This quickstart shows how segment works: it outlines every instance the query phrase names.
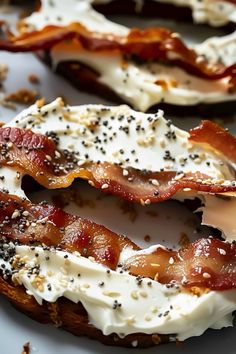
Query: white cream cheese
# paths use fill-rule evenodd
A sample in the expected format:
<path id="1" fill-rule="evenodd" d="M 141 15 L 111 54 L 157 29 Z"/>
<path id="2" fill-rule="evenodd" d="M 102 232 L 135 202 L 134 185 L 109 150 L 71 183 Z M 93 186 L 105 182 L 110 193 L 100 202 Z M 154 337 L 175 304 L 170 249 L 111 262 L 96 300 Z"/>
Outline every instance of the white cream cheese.
<path id="1" fill-rule="evenodd" d="M 227 160 L 217 152 L 204 145 L 188 142 L 189 133 L 179 129 L 164 118 L 162 110 L 155 114 L 147 114 L 135 111 L 124 105 L 116 107 L 99 105 L 65 106 L 60 98 L 40 108 L 34 105 L 23 111 L 6 126 L 26 128 L 38 133 L 50 135 L 53 133 L 57 138 L 59 151 L 65 149 L 75 153 L 81 167 L 89 161 L 97 162 L 119 163 L 123 169 L 123 174 L 129 181 L 129 174 L 127 168 L 132 167 L 139 170 L 160 171 L 178 171 L 177 179 L 181 178 L 185 172 L 200 172 L 212 178 L 206 183 L 221 183 L 225 185 L 234 184 L 234 172 L 235 166 L 230 166 Z M 222 209 L 217 207 L 219 199 L 215 196 L 211 196 L 212 203 L 208 204 L 207 193 L 197 193 L 193 190 L 185 189 L 173 196 L 173 198 L 181 201 L 188 199 L 200 198 L 204 204 L 206 199 L 207 207 L 203 207 L 203 224 L 214 226 L 221 230 L 226 239 L 231 240 L 236 237 L 233 225 L 234 219 L 229 212 L 227 217 L 221 218 L 216 216 L 215 208 L 220 213 Z M 23 191 L 20 188 L 20 179 L 16 189 L 13 171 L 9 171 L 13 174 L 13 184 L 8 177 L 0 183 L 15 194 L 22 195 Z M 227 208 L 234 208 L 234 195 L 231 200 L 226 202 Z M 153 180 L 149 182 L 156 186 L 157 181 Z"/>
<path id="2" fill-rule="evenodd" d="M 4 64 L 0 63 L 0 83 L 6 79 L 8 71 L 8 68 L 6 64 Z"/>
<path id="3" fill-rule="evenodd" d="M 214 64 L 215 63 L 220 62 L 227 66 L 232 65 L 236 63 L 236 31 L 228 35 L 219 37 L 212 37 L 204 41 L 203 43 L 193 46 L 193 49 L 200 55 L 202 55 L 208 59 L 210 63 Z"/>
<path id="4" fill-rule="evenodd" d="M 18 168 L 14 168 L 6 166 L 1 166 L 0 169 L 0 191 L 19 196 L 19 197 L 24 198 L 26 197 L 24 192 L 21 187 L 22 181 L 24 174 L 22 170 Z"/>
<path id="5" fill-rule="evenodd" d="M 158 171 L 162 169 L 166 171 L 201 172 L 215 179 L 234 180 L 234 173 L 222 155 L 199 144 L 189 143 L 189 133 L 176 127 L 164 118 L 162 110 L 155 114 L 147 114 L 135 111 L 124 105 L 115 107 L 98 105 L 64 106 L 61 98 L 39 108 L 36 104 L 25 110 L 9 123 L 3 126 L 26 128 L 38 133 L 50 135 L 50 131 L 55 133 L 58 139 L 58 146 L 59 150 L 67 149 L 74 152 L 79 159 L 81 166 L 87 161 L 98 162 L 120 163 L 123 168 L 132 167 L 141 170 Z"/>
<path id="6" fill-rule="evenodd" d="M 99 4 L 111 2 L 113 0 L 68 0 L 65 7 L 63 2 L 59 0 L 41 0 L 41 7 L 39 11 L 35 12 L 25 19 L 24 18 L 24 23 L 28 26 L 28 30 L 40 30 L 49 24 L 61 26 L 65 26 L 75 22 L 79 22 L 91 31 L 103 33 L 110 33 L 118 35 L 124 35 L 128 34 L 129 30 L 128 28 L 108 20 L 104 16 L 93 9 L 91 3 Z M 188 7 L 192 9 L 193 18 L 196 23 L 208 23 L 213 26 L 222 26 L 227 24 L 230 22 L 236 22 L 236 5 L 227 1 L 203 0 L 153 0 L 162 3 L 173 4 L 177 6 Z M 142 5 L 145 0 L 134 0 L 137 4 L 137 9 L 142 9 Z"/>
<path id="7" fill-rule="evenodd" d="M 76 303 L 81 302 L 88 313 L 90 323 L 107 335 L 115 332 L 122 337 L 132 333 L 163 334 L 176 334 L 179 340 L 184 340 L 190 337 L 200 335 L 208 328 L 220 328 L 232 325 L 232 313 L 236 308 L 236 291 L 211 291 L 200 296 L 195 295 L 178 286 L 168 288 L 164 285 L 146 278 L 138 286 L 137 278 L 126 273 L 121 273 L 117 270 L 108 272 L 106 268 L 89 259 L 84 258 L 77 253 L 71 254 L 61 251 L 46 251 L 41 247 L 37 247 L 33 250 L 27 246 L 16 246 L 16 252 L 27 265 L 14 275 L 14 280 L 24 285 L 28 294 L 33 295 L 40 305 L 43 300 L 54 303 L 59 297 L 63 296 Z M 29 275 L 28 270 L 40 264 L 39 274 Z"/>
<path id="8" fill-rule="evenodd" d="M 0 63 L 0 86 L 2 89 L 3 81 L 6 80 L 8 72 L 8 66 L 6 64 Z M 5 98 L 5 94 L 4 90 L 1 89 L 0 92 L 0 105 L 5 105 L 6 103 Z"/>
<path id="9" fill-rule="evenodd" d="M 183 340 L 193 336 L 201 335 L 207 328 L 220 328 L 232 325 L 232 313 L 236 308 L 236 295 L 235 290 L 227 291 L 213 291 L 197 296 L 185 291 L 180 287 L 174 287 L 170 289 L 159 283 L 144 278 L 140 287 L 136 278 L 126 273 L 120 273 L 119 268 L 114 272 L 107 273 L 107 269 L 89 259 L 82 257 L 77 253 L 72 255 L 61 251 L 47 251 L 40 247 L 33 249 L 27 246 L 16 246 L 16 252 L 26 263 L 29 268 L 40 264 L 39 279 L 34 275 L 28 276 L 28 269 L 22 269 L 14 276 L 41 305 L 43 300 L 55 302 L 59 297 L 63 296 L 76 303 L 81 301 L 87 312 L 91 323 L 105 334 L 116 333 L 121 336 L 139 332 L 150 334 L 177 334 L 178 340 Z M 179 172 L 179 154 L 201 154 L 203 150 L 201 146 L 190 144 L 188 140 L 188 133 L 177 128 L 164 119 L 161 111 L 153 115 L 136 112 L 126 106 L 110 107 L 99 105 L 80 106 L 74 107 L 64 106 L 61 100 L 57 99 L 53 102 L 40 108 L 36 104 L 30 107 L 8 124 L 10 126 L 29 128 L 38 133 L 56 133 L 58 137 L 58 148 L 81 152 L 82 161 L 85 156 L 86 150 L 95 161 L 103 155 L 106 162 L 110 154 L 97 155 L 97 151 L 90 150 L 90 138 L 96 138 L 90 132 L 92 126 L 98 138 L 105 139 L 104 133 L 108 133 L 110 120 L 119 137 L 110 148 L 119 148 L 120 139 L 125 152 L 119 161 L 127 167 L 136 163 L 135 168 L 161 168 L 164 146 L 161 140 L 164 136 L 168 143 L 168 149 L 176 160 L 172 161 L 175 167 Z M 212 151 L 207 151 L 204 147 L 204 156 L 197 162 L 186 155 L 187 163 L 183 168 L 200 171 L 209 174 L 214 178 L 227 178 L 232 180 L 234 175 L 223 158 Z M 133 145 L 137 150 L 138 162 L 132 161 L 123 161 L 124 157 L 131 159 L 131 155 L 125 155 Z M 124 262 L 128 258 L 135 254 L 133 250 L 127 249 L 122 252 L 120 260 Z M 123 140 L 126 133 L 118 127 L 125 128 L 127 122 L 125 119 L 133 117 L 129 123 L 129 140 Z M 151 130 L 154 134 L 154 142 L 150 136 L 151 141 L 137 143 L 137 139 L 146 138 Z M 165 134 L 171 131 L 177 138 L 169 142 Z M 138 252 L 150 253 L 159 245 Z M 87 148 L 81 143 L 82 139 L 88 143 Z M 140 124 L 141 133 L 135 129 Z M 12 180 L 16 175 L 16 171 L 12 174 Z M 220 218 L 218 226 L 222 230 Z M 142 126 L 147 134 L 142 133 Z M 216 196 L 211 197 L 217 200 Z M 19 195 L 18 191 L 14 192 Z"/>
<path id="10" fill-rule="evenodd" d="M 89 0 L 67 0 L 65 5 L 64 1 L 58 0 L 41 0 L 41 7 L 39 11 L 33 13 L 28 17 L 24 19 L 24 23 L 27 25 L 28 31 L 36 30 L 40 30 L 49 25 L 65 26 L 74 23 L 79 23 L 86 27 L 90 31 L 92 32 L 109 33 L 123 36 L 129 34 L 129 29 L 124 26 L 115 23 L 108 20 L 101 14 L 95 11 L 92 7 Z"/>
<path id="11" fill-rule="evenodd" d="M 177 67 L 171 67 L 156 63 L 142 64 L 138 64 L 131 60 L 126 61 L 125 65 L 121 54 L 107 53 L 108 52 L 100 53 L 84 50 L 78 45 L 77 49 L 74 45 L 64 43 L 58 44 L 50 51 L 54 69 L 61 62 L 74 61 L 88 66 L 98 73 L 97 81 L 104 84 L 117 94 L 136 109 L 143 111 L 147 110 L 152 106 L 159 103 L 164 103 L 176 105 L 195 105 L 203 103 L 210 104 L 236 100 L 236 94 L 229 93 L 230 83 L 227 77 L 223 79 L 212 81 L 194 76 Z"/>
<path id="12" fill-rule="evenodd" d="M 210 104 L 235 100 L 236 95 L 229 92 L 230 87 L 229 78 L 214 81 L 214 86 L 211 80 L 204 79 L 196 77 L 187 73 L 183 69 L 157 64 L 147 64 L 139 65 L 131 60 L 127 60 L 126 65 L 122 65 L 123 61 L 122 54 L 107 52 L 100 53 L 96 52 L 83 50 L 79 45 L 64 43 L 57 44 L 51 51 L 52 61 L 55 68 L 60 62 L 69 61 L 76 61 L 89 66 L 99 74 L 97 80 L 107 86 L 135 108 L 144 111 L 156 104 L 163 102 L 176 105 L 196 105 L 202 103 Z M 41 9 L 25 19 L 24 21 L 29 31 L 36 30 L 40 30 L 49 24 L 61 26 L 65 26 L 75 22 L 79 22 L 91 31 L 97 34 L 101 33 L 114 34 L 120 36 L 125 36 L 129 34 L 130 29 L 107 20 L 104 16 L 98 13 L 93 9 L 89 0 L 69 0 L 65 9 L 62 2 L 57 0 L 50 1 L 43 0 Z M 210 50 L 211 55 L 223 54 L 222 43 L 224 43 L 224 51 L 229 47 L 232 58 L 227 61 L 233 61 L 234 55 L 232 49 L 235 46 L 227 44 L 230 39 L 225 38 L 219 40 L 211 39 L 196 47 L 200 54 L 204 54 L 205 47 L 210 48 L 214 45 L 214 49 Z M 202 8 L 204 2 L 193 1 Z"/>

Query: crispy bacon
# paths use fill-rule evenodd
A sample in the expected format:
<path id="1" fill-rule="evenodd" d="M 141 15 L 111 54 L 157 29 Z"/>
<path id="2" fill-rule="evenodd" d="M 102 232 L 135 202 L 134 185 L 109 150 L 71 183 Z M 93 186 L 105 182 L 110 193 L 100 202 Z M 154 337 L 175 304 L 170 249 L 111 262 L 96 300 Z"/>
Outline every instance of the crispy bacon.
<path id="1" fill-rule="evenodd" d="M 159 60 L 178 65 L 193 74 L 211 80 L 216 80 L 227 77 L 231 79 L 232 87 L 235 87 L 236 66 L 234 65 L 227 67 L 220 63 L 212 65 L 208 62 L 206 58 L 201 57 L 192 49 L 187 46 L 179 36 L 167 29 L 163 28 L 150 28 L 143 30 L 134 28 L 130 30 L 128 35 L 124 36 L 119 36 L 108 33 L 91 32 L 79 23 L 72 23 L 66 26 L 49 25 L 38 31 L 29 31 L 23 20 L 20 25 L 20 34 L 16 36 L 11 35 L 9 40 L 0 40 L 0 49 L 16 52 L 23 51 L 33 51 L 52 48 L 56 44 L 62 41 L 72 39 L 79 42 L 82 47 L 91 51 L 109 51 L 114 54 L 119 53 L 134 56 L 146 61 L 149 60 Z"/>
<path id="2" fill-rule="evenodd" d="M 44 244 L 48 246 L 60 247 L 71 252 L 75 251 L 79 251 L 83 256 L 87 257 L 92 256 L 98 262 L 103 264 L 112 269 L 116 268 L 119 259 L 120 251 L 127 246 L 137 249 L 136 245 L 128 239 L 122 236 L 116 234 L 102 226 L 76 216 L 65 213 L 62 209 L 43 203 L 36 205 L 32 204 L 27 200 L 23 200 L 15 196 L 11 196 L 0 192 L 0 203 L 1 207 L 0 218 L 0 235 L 13 240 L 17 240 L 23 244 Z"/>
<path id="3" fill-rule="evenodd" d="M 225 129 L 214 123 L 210 121 L 204 120 L 198 127 L 190 130 L 190 140 L 199 143 L 205 143 L 216 150 L 220 151 L 223 155 L 236 164 L 236 141 L 235 137 L 228 133 Z"/>
<path id="4" fill-rule="evenodd" d="M 126 246 L 140 251 L 139 247 L 125 237 L 118 235 L 102 226 L 81 218 L 66 213 L 62 210 L 44 203 L 35 205 L 26 200 L 22 200 L 18 197 L 0 193 L 1 202 L 0 223 L 0 235 L 9 240 L 19 241 L 21 244 L 54 246 L 70 252 L 78 251 L 85 257 L 93 257 L 99 263 L 103 264 L 111 269 L 116 269 L 121 252 Z M 167 284 L 175 282 L 188 288 L 195 286 L 217 290 L 223 290 L 236 288 L 236 243 L 230 244 L 219 240 L 208 238 L 210 239 L 201 239 L 177 251 L 168 250 L 160 247 L 151 254 L 139 254 L 130 258 L 125 262 L 124 266 L 133 275 L 153 278 L 161 283 Z"/>
<path id="5" fill-rule="evenodd" d="M 216 239 L 209 238 L 207 239 L 201 239 L 177 251 L 168 250 L 160 247 L 152 254 L 144 254 L 132 257 L 128 259 L 125 265 L 132 274 L 150 277 L 162 283 L 168 284 L 174 281 L 182 284 L 186 287 L 202 287 L 203 283 L 206 288 L 214 290 L 231 289 L 236 287 L 236 244 L 225 243 Z"/>
<path id="6" fill-rule="evenodd" d="M 129 168 L 129 178 L 133 179 L 131 183 L 123 174 L 123 169 L 117 165 L 106 163 L 88 163 L 82 168 L 78 166 L 76 157 L 71 153 L 64 151 L 59 151 L 59 159 L 58 156 L 58 150 L 54 141 L 46 136 L 25 129 L 6 127 L 0 128 L 0 146 L 1 150 L 0 163 L 7 166 L 18 167 L 27 175 L 29 175 L 45 188 L 50 189 L 65 188 L 71 185 L 74 179 L 77 178 L 88 180 L 91 185 L 105 192 L 119 196 L 127 200 L 135 202 L 141 202 L 142 205 L 152 202 L 158 202 L 169 199 L 179 191 L 185 188 L 189 188 L 198 192 L 219 193 L 236 191 L 236 185 L 224 185 L 211 182 L 208 176 L 204 175 L 199 172 L 186 174 L 180 179 L 176 178 L 178 172 L 151 172 L 141 171 Z M 149 182 L 155 178 L 159 184 L 158 188 Z M 220 149 L 221 136 L 225 145 L 224 135 L 220 136 L 217 143 Z M 232 150 L 232 161 L 235 157 Z M 234 138 L 230 136 L 233 142 Z M 193 132 L 192 139 L 194 139 Z"/>

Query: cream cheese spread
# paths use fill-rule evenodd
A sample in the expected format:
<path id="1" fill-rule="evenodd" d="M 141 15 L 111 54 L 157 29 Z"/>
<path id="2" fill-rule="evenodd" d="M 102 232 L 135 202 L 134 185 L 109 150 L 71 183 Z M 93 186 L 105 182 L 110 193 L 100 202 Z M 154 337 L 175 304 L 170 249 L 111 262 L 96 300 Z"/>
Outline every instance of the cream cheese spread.
<path id="1" fill-rule="evenodd" d="M 219 80 L 215 80 L 213 86 L 212 81 L 194 76 L 177 67 L 169 67 L 159 63 L 139 64 L 131 60 L 126 61 L 125 65 L 121 54 L 101 53 L 83 50 L 78 46 L 63 43 L 55 46 L 51 51 L 51 56 L 54 68 L 61 62 L 74 61 L 88 66 L 98 73 L 97 81 L 104 84 L 117 94 L 136 109 L 143 111 L 147 110 L 152 106 L 159 103 L 163 103 L 188 106 L 196 105 L 201 103 L 210 104 L 231 101 L 236 100 L 236 93 L 229 93 L 230 83 L 227 77 Z"/>
<path id="2" fill-rule="evenodd" d="M 79 166 L 83 166 L 88 162 L 99 162 L 117 163 L 122 167 L 124 176 L 129 179 L 127 168 L 132 167 L 139 170 L 160 171 L 178 171 L 177 179 L 189 172 L 200 172 L 210 177 L 210 183 L 222 183 L 226 185 L 235 184 L 234 171 L 235 166 L 230 166 L 227 160 L 216 151 L 204 145 L 189 142 L 189 133 L 174 126 L 170 121 L 165 119 L 162 110 L 155 114 L 147 114 L 135 111 L 124 105 L 115 107 L 99 105 L 65 106 L 60 98 L 39 108 L 37 103 L 25 110 L 5 126 L 24 128 L 30 129 L 34 132 L 56 137 L 60 151 L 66 149 L 76 154 Z M 211 196 L 212 203 L 208 204 L 207 193 L 197 193 L 191 190 L 183 190 L 172 197 L 182 201 L 186 199 L 200 198 L 205 205 L 205 199 L 208 206 L 203 208 L 203 223 L 219 228 L 227 239 L 231 240 L 235 238 L 235 232 L 232 227 L 235 218 L 215 218 L 215 206 L 220 202 L 217 196 Z M 18 195 L 20 192 L 20 180 L 14 179 L 14 173 L 10 170 L 10 177 L 0 182 L 4 186 L 6 180 L 8 184 L 4 187 L 14 192 L 18 186 Z M 224 201 L 229 209 L 234 201 L 233 196 L 230 201 Z M 6 166 L 4 171 L 8 171 Z"/>
<path id="3" fill-rule="evenodd" d="M 125 66 L 122 54 L 110 52 L 99 52 L 87 51 L 81 48 L 80 44 L 62 42 L 52 48 L 51 53 L 52 62 L 55 69 L 60 62 L 74 61 L 88 66 L 98 73 L 97 81 L 107 86 L 135 108 L 139 110 L 145 111 L 154 105 L 163 102 L 176 105 L 196 105 L 201 103 L 210 104 L 228 101 L 234 101 L 236 98 L 236 94 L 230 92 L 231 86 L 229 82 L 229 77 L 218 80 L 214 80 L 214 86 L 211 80 L 200 78 L 189 74 L 182 69 L 175 67 L 170 67 L 160 64 L 155 63 L 151 64 L 139 64 L 129 59 L 127 60 Z M 89 0 L 69 0 L 65 9 L 61 2 L 57 0 L 53 0 L 53 7 L 51 1 L 43 0 L 41 10 L 24 19 L 24 22 L 27 26 L 28 31 L 39 30 L 49 25 L 65 26 L 75 22 L 78 22 L 97 35 L 104 33 L 120 36 L 125 36 L 129 34 L 130 29 L 110 21 L 94 10 Z M 230 59 L 226 59 L 226 64 L 234 60 L 234 46 L 232 38 L 227 37 L 218 40 L 211 39 L 196 47 L 200 55 L 204 54 L 206 48 L 209 49 L 210 56 L 224 57 L 224 52 L 228 49 Z M 193 2 L 202 6 L 203 2 L 195 1 Z"/>
<path id="4" fill-rule="evenodd" d="M 0 190 L 4 192 L 24 198 L 26 197 L 24 192 L 22 188 L 21 187 L 22 183 L 22 179 L 24 175 L 23 171 L 19 168 L 14 168 L 6 166 L 1 166 L 0 169 Z"/>
<path id="5" fill-rule="evenodd" d="M 74 23 L 79 23 L 84 26 L 90 31 L 92 32 L 109 33 L 123 36 L 128 34 L 129 30 L 127 27 L 120 25 L 108 20 L 104 16 L 93 9 L 91 5 L 89 0 L 66 0 L 66 7 L 64 2 L 60 0 L 41 0 L 41 7 L 39 11 L 33 13 L 28 17 L 24 19 L 24 23 L 27 25 L 28 31 L 36 30 L 40 30 L 49 25 L 65 26 Z"/>
<path id="6" fill-rule="evenodd" d="M 56 136 L 59 150 L 67 149 L 77 154 L 81 166 L 87 162 L 106 162 L 119 164 L 124 168 L 132 167 L 140 170 L 161 171 L 195 172 L 199 171 L 215 179 L 233 180 L 234 173 L 223 156 L 217 152 L 200 145 L 189 142 L 189 133 L 177 128 L 168 120 L 164 118 L 163 111 L 159 111 L 155 114 L 147 114 L 135 111 L 125 105 L 115 107 L 111 106 L 95 105 L 65 106 L 60 98 L 39 108 L 36 104 L 23 111 L 9 123 L 3 126 L 16 127 L 30 129 L 34 132 L 49 135 L 53 132 Z"/>
<path id="7" fill-rule="evenodd" d="M 195 45 L 193 48 L 199 55 L 202 55 L 208 59 L 210 63 L 214 64 L 218 62 L 222 63 L 226 66 L 230 66 L 236 63 L 236 31 L 228 35 L 219 37 L 212 37 L 204 41 L 203 43 Z"/>
<path id="8" fill-rule="evenodd" d="M 16 253 L 26 265 L 13 275 L 13 280 L 24 286 L 28 294 L 33 295 L 40 305 L 43 300 L 53 303 L 62 296 L 76 303 L 81 302 L 88 313 L 90 323 L 107 335 L 115 333 L 122 337 L 132 333 L 163 334 L 172 334 L 181 340 L 200 335 L 208 328 L 218 329 L 232 324 L 232 313 L 236 308 L 236 290 L 224 291 L 209 291 L 198 296 L 177 285 L 170 287 L 145 278 L 141 282 L 137 282 L 137 278 L 125 272 L 121 273 L 118 267 L 114 272 L 77 253 L 72 254 L 57 250 L 19 245 L 14 248 Z M 204 148 L 199 144 L 193 144 L 188 141 L 189 134 L 177 128 L 169 121 L 165 120 L 162 110 L 155 114 L 146 114 L 135 111 L 126 106 L 110 107 L 99 105 L 91 105 L 70 107 L 64 105 L 60 98 L 51 103 L 40 107 L 36 104 L 24 111 L 6 126 L 28 128 L 36 132 L 49 135 L 53 132 L 58 139 L 58 148 L 80 152 L 81 166 L 89 159 L 120 163 L 125 168 L 130 166 L 141 169 L 159 170 L 161 166 L 165 171 L 171 168 L 165 165 L 166 148 L 172 158 L 172 169 L 188 171 L 200 171 L 214 178 L 233 180 L 234 174 L 225 159 L 213 150 Z M 0 171 L 5 178 L 1 179 L 2 187 L 8 187 L 14 194 L 19 195 L 21 177 L 20 172 L 8 167 L 3 167 Z M 204 222 L 215 214 L 214 203 L 219 201 L 218 197 L 200 194 L 200 198 L 206 198 L 205 207 L 207 213 Z M 224 219 L 226 226 L 222 226 L 221 221 L 211 219 L 211 225 L 215 225 L 224 231 L 230 232 L 228 219 Z M 131 249 L 124 249 L 119 260 L 123 262 L 138 252 Z M 108 139 L 102 142 L 105 153 L 98 154 L 93 139 Z M 154 249 L 162 246 L 156 245 L 137 253 L 152 253 Z M 38 266 L 38 273 L 29 272 L 29 270 Z M 135 150 L 135 160 L 129 150 Z M 6 268 L 11 270 L 11 266 L 4 261 Z M 114 141 L 109 139 L 115 132 Z M 186 163 L 181 164 L 181 155 Z M 196 158 L 190 158 L 191 153 Z M 113 154 L 118 150 L 120 154 Z M 122 154 L 119 149 L 125 150 Z"/>
<path id="9" fill-rule="evenodd" d="M 47 251 L 41 247 L 16 246 L 16 256 L 26 265 L 13 275 L 13 280 L 25 287 L 28 294 L 34 296 L 39 304 L 44 300 L 52 303 L 63 296 L 75 303 L 81 302 L 88 313 L 89 322 L 102 331 L 105 336 L 115 332 L 122 337 L 132 333 L 163 334 L 173 334 L 180 340 L 184 340 L 190 337 L 201 335 L 206 329 L 211 328 L 217 329 L 228 326 L 232 326 L 232 313 L 236 308 L 236 291 L 213 291 L 197 296 L 177 285 L 170 287 L 151 280 L 147 278 L 143 278 L 141 283 L 132 275 L 117 270 L 111 271 L 89 259 L 83 257 L 77 252 L 73 254 L 62 251 L 51 250 Z M 37 268 L 37 273 L 29 271 Z M 6 267 L 11 267 L 5 261 Z"/>

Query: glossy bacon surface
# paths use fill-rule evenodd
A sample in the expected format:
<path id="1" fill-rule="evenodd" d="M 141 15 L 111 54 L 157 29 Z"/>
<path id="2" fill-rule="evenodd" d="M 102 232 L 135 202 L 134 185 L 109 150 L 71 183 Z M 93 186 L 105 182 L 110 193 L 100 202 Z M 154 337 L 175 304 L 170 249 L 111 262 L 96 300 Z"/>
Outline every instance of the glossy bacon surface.
<path id="1" fill-rule="evenodd" d="M 127 267 L 132 274 L 137 274 L 150 277 L 162 283 L 170 283 L 174 281 L 182 284 L 186 287 L 205 287 L 213 290 L 228 289 L 235 288 L 236 284 L 236 244 L 225 243 L 216 239 L 208 238 L 210 239 L 201 239 L 189 245 L 178 251 L 172 251 L 159 247 L 153 254 L 145 255 L 146 254 L 131 257 L 126 263 Z"/>
<path id="2" fill-rule="evenodd" d="M 205 120 L 201 122 L 200 126 L 190 130 L 190 140 L 199 143 L 203 143 L 207 144 L 211 147 L 222 153 L 230 160 L 236 164 L 236 141 L 235 137 L 230 134 L 223 128 L 211 121 Z"/>
<path id="3" fill-rule="evenodd" d="M 78 41 L 83 48 L 92 51 L 108 51 L 115 55 L 119 53 L 133 56 L 145 61 L 154 60 L 159 60 L 182 67 L 189 72 L 195 75 L 211 80 L 216 80 L 227 77 L 231 80 L 232 88 L 235 88 L 235 65 L 227 67 L 220 63 L 212 65 L 203 57 L 199 58 L 199 55 L 192 49 L 187 46 L 180 37 L 171 31 L 165 28 L 150 28 L 143 30 L 134 28 L 129 31 L 128 35 L 119 36 L 109 33 L 90 32 L 86 27 L 79 23 L 72 23 L 66 26 L 48 25 L 41 30 L 35 31 L 29 31 L 23 19 L 19 26 L 20 30 L 20 34 L 15 36 L 11 35 L 9 39 L 0 41 L 0 49 L 16 52 L 23 51 L 34 51 L 51 48 L 56 44 L 65 40 L 73 40 Z"/>
<path id="4" fill-rule="evenodd" d="M 22 244 L 33 245 L 40 244 L 57 247 L 70 252 L 78 251 L 85 257 L 93 256 L 95 260 L 111 269 L 116 269 L 121 252 L 126 246 L 140 251 L 140 248 L 125 237 L 115 234 L 104 227 L 82 218 L 68 214 L 62 210 L 44 203 L 35 205 L 26 200 L 22 200 L 18 197 L 0 193 L 1 204 L 0 219 L 0 235 L 9 240 L 17 240 Z M 236 244 L 209 238 L 210 239 L 201 239 L 177 251 L 168 250 L 160 247 L 151 254 L 140 254 L 127 259 L 124 266 L 132 275 L 149 277 L 165 284 L 174 283 L 181 284 L 187 288 L 195 286 L 217 290 L 223 290 L 236 288 Z"/>
<path id="5" fill-rule="evenodd" d="M 120 251 L 126 246 L 137 249 L 136 245 L 126 238 L 116 234 L 102 226 L 76 216 L 65 213 L 62 209 L 43 203 L 35 205 L 26 200 L 23 200 L 15 196 L 11 196 L 0 192 L 0 204 L 1 208 L 0 217 L 0 235 L 12 240 L 19 240 L 20 243 L 27 244 L 43 244 L 50 246 L 58 247 L 72 252 L 79 251 L 83 256 L 87 257 L 92 256 L 98 262 L 103 264 L 112 269 L 116 268 L 119 259 Z"/>
<path id="6" fill-rule="evenodd" d="M 208 176 L 204 175 L 199 172 L 185 174 L 181 179 L 176 179 L 177 172 L 145 172 L 129 168 L 129 176 L 132 180 L 132 183 L 123 174 L 123 170 L 120 166 L 107 163 L 89 163 L 82 167 L 78 166 L 76 157 L 72 153 L 58 150 L 55 142 L 50 138 L 41 134 L 37 134 L 29 130 L 17 128 L 3 127 L 0 130 L 0 146 L 1 150 L 0 163 L 7 166 L 18 167 L 27 175 L 31 176 L 40 184 L 48 189 L 66 188 L 77 178 L 88 180 L 91 185 L 105 192 L 119 196 L 127 200 L 144 204 L 148 204 L 151 202 L 159 202 L 170 198 L 179 191 L 186 188 L 201 192 L 216 193 L 232 192 L 236 191 L 236 187 L 234 184 L 224 185 L 211 182 Z M 149 182 L 153 179 L 157 179 L 159 186 L 155 186 Z M 231 159 L 235 158 L 236 153 L 232 150 Z M 222 144 L 225 144 L 225 136 L 222 135 Z M 219 145 L 221 141 L 219 137 L 217 145 Z M 205 142 L 203 137 L 201 142 Z M 230 136 L 230 139 L 236 139 Z"/>

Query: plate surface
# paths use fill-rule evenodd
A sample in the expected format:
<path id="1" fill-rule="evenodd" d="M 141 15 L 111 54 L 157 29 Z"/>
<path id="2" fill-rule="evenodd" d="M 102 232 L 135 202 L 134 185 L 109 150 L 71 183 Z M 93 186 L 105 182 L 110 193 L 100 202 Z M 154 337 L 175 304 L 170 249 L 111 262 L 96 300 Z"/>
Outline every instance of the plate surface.
<path id="1" fill-rule="evenodd" d="M 198 234 L 195 229 L 199 226 L 198 217 L 194 215 L 182 205 L 176 202 L 167 202 L 157 205 L 145 207 L 136 206 L 131 210 L 127 209 L 125 204 L 116 198 L 109 196 L 105 196 L 82 182 L 77 182 L 72 188 L 79 202 L 70 204 L 67 210 L 101 223 L 115 231 L 125 234 L 141 245 L 147 247 L 152 244 L 160 243 L 170 245 L 177 245 L 182 232 L 186 233 L 192 240 L 207 233 L 203 228 Z M 111 351 L 115 354 L 133 353 L 134 349 L 111 348 L 83 337 L 77 337 L 49 326 L 37 323 L 12 308 L 6 300 L 0 297 L 0 354 L 20 354 L 24 343 L 30 341 L 32 353 L 45 354 L 107 354 Z M 11 92 L 23 87 L 36 88 L 48 101 L 60 96 L 64 96 L 69 104 L 102 103 L 112 104 L 100 98 L 77 91 L 62 79 L 54 74 L 35 57 L 31 54 L 11 54 L 2 52 L 0 56 L 0 62 L 8 64 L 10 69 L 7 81 L 4 86 L 7 91 Z M 235 328 L 228 328 L 220 331 L 209 331 L 199 338 L 190 339 L 180 346 L 170 344 L 156 348 L 147 349 L 140 351 L 149 354 L 159 353 L 164 354 L 178 354 L 182 353 L 191 354 L 206 354 L 210 353 L 219 354 L 235 354 L 236 343 Z M 200 41 L 209 36 L 223 33 L 218 30 L 200 27 L 194 27 L 190 25 L 178 24 L 178 26 L 172 22 L 163 22 L 155 20 L 126 17 L 120 17 L 115 19 L 130 26 L 140 26 L 144 27 L 156 25 L 165 25 L 181 32 L 188 41 Z M 199 123 L 199 118 L 187 118 L 183 119 L 173 117 L 174 122 L 177 126 L 187 129 Z M 43 191 L 30 195 L 31 200 L 36 201 L 50 199 L 54 192 Z M 0 121 L 8 121 L 17 113 L 0 107 Z M 40 79 L 40 85 L 29 84 L 27 77 L 34 72 Z M 236 132 L 236 125 L 233 119 L 227 119 L 225 124 L 232 132 Z M 145 234 L 150 236 L 149 243 L 144 240 Z M 19 111 L 23 107 L 18 107 Z"/>

